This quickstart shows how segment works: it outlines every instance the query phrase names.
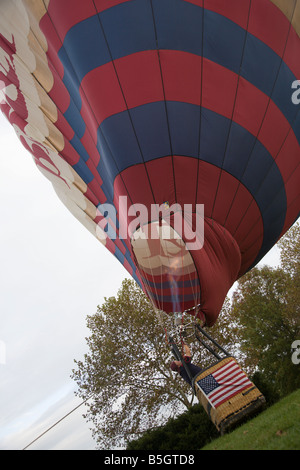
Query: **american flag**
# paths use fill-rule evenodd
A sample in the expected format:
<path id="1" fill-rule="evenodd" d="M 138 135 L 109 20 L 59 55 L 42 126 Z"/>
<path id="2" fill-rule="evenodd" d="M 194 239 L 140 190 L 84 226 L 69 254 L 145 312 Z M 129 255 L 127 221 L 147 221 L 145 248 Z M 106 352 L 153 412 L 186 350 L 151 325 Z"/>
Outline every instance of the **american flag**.
<path id="1" fill-rule="evenodd" d="M 196 382 L 213 407 L 216 408 L 226 401 L 250 386 L 254 385 L 248 378 L 246 374 L 242 371 L 237 363 L 233 359 L 224 365 L 220 365 L 220 367 L 212 373 Z"/>

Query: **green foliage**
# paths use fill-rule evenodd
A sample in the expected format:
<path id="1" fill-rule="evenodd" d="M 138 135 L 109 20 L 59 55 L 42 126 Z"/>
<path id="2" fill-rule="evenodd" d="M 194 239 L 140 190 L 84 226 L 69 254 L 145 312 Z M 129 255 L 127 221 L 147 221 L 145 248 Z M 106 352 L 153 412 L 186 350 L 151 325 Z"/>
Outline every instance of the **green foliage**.
<path id="1" fill-rule="evenodd" d="M 130 449 L 136 448 L 154 450 L 191 450 L 200 447 L 213 437 L 216 431 L 201 407 L 192 407 L 192 396 L 190 388 L 179 376 L 172 373 L 169 367 L 171 357 L 162 327 L 151 304 L 134 281 L 125 280 L 117 296 L 106 299 L 103 305 L 98 307 L 96 314 L 88 317 L 87 323 L 91 333 L 87 340 L 89 352 L 82 361 L 75 361 L 78 369 L 73 371 L 73 379 L 78 383 L 78 394 L 83 400 L 92 395 L 85 418 L 93 424 L 93 434 L 101 449 L 110 448 L 141 434 L 142 438 L 128 444 Z M 300 365 L 293 364 L 291 346 L 300 336 L 300 227 L 296 224 L 280 242 L 281 266 L 275 269 L 267 266 L 253 269 L 239 280 L 232 302 L 226 299 L 217 324 L 208 331 L 221 345 L 237 358 L 240 364 L 265 396 L 269 404 L 276 402 L 278 398 L 300 387 Z M 196 341 L 188 337 L 193 355 L 193 362 L 203 367 L 210 365 L 212 358 Z M 162 427 L 169 416 L 176 417 L 184 408 L 191 409 L 176 420 L 170 419 L 166 427 Z"/>
<path id="2" fill-rule="evenodd" d="M 256 417 L 228 434 L 220 437 L 204 447 L 200 450 L 300 450 L 300 390 L 297 390 L 279 401 Z"/>
<path id="3" fill-rule="evenodd" d="M 219 435 L 215 427 L 210 420 L 201 405 L 195 405 L 175 419 L 170 419 L 165 426 L 155 430 L 148 431 L 140 438 L 128 443 L 127 450 L 148 450 L 152 451 L 165 450 L 181 451 L 190 450 L 190 451 L 197 450 L 214 439 Z"/>
<path id="4" fill-rule="evenodd" d="M 145 432 L 143 436 L 137 439 L 130 441 L 127 445 L 127 450 L 143 450 L 156 451 L 163 450 L 184 451 L 186 450 L 195 451 L 200 449 L 219 437 L 219 433 L 208 417 L 201 404 L 194 406 L 176 418 L 169 419 L 167 423 L 159 428 Z M 269 383 L 265 381 L 263 375 L 257 371 L 251 379 L 254 383 L 264 395 L 269 407 L 279 400 L 279 394 Z"/>
<path id="5" fill-rule="evenodd" d="M 219 316 L 218 320 L 213 327 L 210 327 L 207 331 L 212 338 L 233 356 L 237 356 L 239 352 L 239 332 L 232 320 L 231 304 L 229 298 L 226 298 Z M 194 353 L 193 358 L 193 362 L 197 363 L 203 368 L 209 367 L 215 360 L 211 353 L 206 350 L 195 338 L 189 341 L 193 348 Z M 207 344 L 216 352 L 220 354 L 220 350 L 211 343 L 210 341 L 203 337 Z"/>
<path id="6" fill-rule="evenodd" d="M 264 380 L 282 396 L 300 387 L 300 379 L 299 366 L 294 364 L 291 359 L 291 345 L 296 339 L 300 339 L 299 290 L 298 285 L 300 273 L 299 250 L 300 230 L 299 225 L 295 225 L 289 233 L 281 240 L 280 245 L 282 262 L 280 267 L 276 268 L 265 266 L 261 268 L 254 268 L 239 281 L 237 289 L 234 294 L 231 313 L 232 319 L 238 330 L 241 363 L 248 373 L 253 374 L 256 370 L 263 374 Z"/>
<path id="7" fill-rule="evenodd" d="M 73 378 L 78 384 L 78 395 L 83 399 L 92 395 L 88 405 L 88 410 L 85 416 L 93 425 L 93 435 L 102 450 L 121 443 L 124 438 L 132 434 L 136 434 L 161 424 L 166 418 L 162 410 L 167 408 L 169 415 L 175 415 L 192 405 L 192 396 L 190 388 L 180 377 L 175 378 L 169 366 L 172 355 L 166 344 L 164 332 L 157 320 L 155 313 L 149 301 L 134 281 L 125 279 L 117 296 L 106 299 L 94 315 L 88 316 L 87 323 L 91 333 L 87 340 L 89 351 L 85 356 L 84 361 L 75 361 L 77 369 L 73 371 Z"/>

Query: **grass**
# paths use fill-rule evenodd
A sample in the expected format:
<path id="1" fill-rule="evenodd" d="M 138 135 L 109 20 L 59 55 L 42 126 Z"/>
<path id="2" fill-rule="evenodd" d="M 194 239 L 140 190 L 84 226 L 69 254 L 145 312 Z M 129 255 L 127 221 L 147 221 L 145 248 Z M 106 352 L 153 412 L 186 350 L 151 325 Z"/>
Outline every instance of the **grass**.
<path id="1" fill-rule="evenodd" d="M 300 389 L 299 389 L 275 404 L 250 421 L 241 426 L 230 433 L 215 440 L 200 450 L 300 450 Z"/>

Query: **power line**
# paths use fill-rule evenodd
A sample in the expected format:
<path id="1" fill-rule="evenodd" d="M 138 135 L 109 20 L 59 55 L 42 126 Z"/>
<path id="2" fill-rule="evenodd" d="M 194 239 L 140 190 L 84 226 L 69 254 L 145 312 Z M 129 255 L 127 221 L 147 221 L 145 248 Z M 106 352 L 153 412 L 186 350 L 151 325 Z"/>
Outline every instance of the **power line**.
<path id="1" fill-rule="evenodd" d="M 89 397 L 88 397 L 82 402 L 61 418 L 46 430 L 37 437 L 26 446 L 23 450 L 26 450 L 34 443 L 47 433 L 71 414 L 88 401 L 92 396 L 91 394 Z"/>
<path id="2" fill-rule="evenodd" d="M 75 411 L 89 400 L 94 394 L 92 393 L 83 401 L 75 407 L 69 412 L 52 425 L 47 429 L 39 435 L 25 447 L 21 450 L 27 450 L 31 445 L 37 441 L 47 433 L 61 422 Z M 151 351 L 156 350 L 155 346 L 147 349 L 147 352 Z M 140 359 L 138 359 L 134 362 L 140 361 Z M 118 373 L 114 374 L 117 375 L 117 374 Z M 111 377 L 114 378 L 114 377 L 115 376 Z"/>

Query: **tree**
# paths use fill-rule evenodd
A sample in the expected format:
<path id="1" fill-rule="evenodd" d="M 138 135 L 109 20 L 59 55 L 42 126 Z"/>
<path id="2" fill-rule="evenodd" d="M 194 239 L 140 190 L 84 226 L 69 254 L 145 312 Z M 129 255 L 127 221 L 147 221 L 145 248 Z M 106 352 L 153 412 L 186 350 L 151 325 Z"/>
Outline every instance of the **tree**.
<path id="1" fill-rule="evenodd" d="M 233 319 L 239 330 L 241 357 L 244 368 L 251 374 L 255 371 L 261 372 L 266 380 L 275 387 L 278 392 L 282 395 L 289 393 L 300 386 L 300 378 L 299 369 L 291 360 L 291 346 L 293 341 L 300 338 L 299 311 L 299 282 L 300 268 L 299 256 L 300 232 L 299 225 L 295 225 L 278 245 L 281 252 L 281 265 L 277 269 L 266 266 L 253 269 L 239 280 L 238 287 L 233 296 L 232 313 Z"/>
<path id="2" fill-rule="evenodd" d="M 87 339 L 89 350 L 83 361 L 75 361 L 78 369 L 73 371 L 73 378 L 78 384 L 78 394 L 84 401 L 90 396 L 86 417 L 93 425 L 93 435 L 101 449 L 109 448 L 137 437 L 146 430 L 162 426 L 168 418 L 176 416 L 193 405 L 193 396 L 190 387 L 177 375 L 172 373 L 169 366 L 172 357 L 166 339 L 173 326 L 170 316 L 157 314 L 149 301 L 134 281 L 125 280 L 116 297 L 107 298 L 94 315 L 87 317 L 87 325 L 92 333 Z M 291 343 L 300 338 L 299 315 L 299 245 L 300 241 L 299 226 L 295 226 L 279 244 L 282 258 L 281 266 L 276 269 L 268 267 L 254 268 L 240 280 L 232 302 L 226 299 L 218 320 L 209 332 L 230 354 L 234 355 L 250 376 L 255 372 L 260 381 L 267 380 L 267 387 L 275 387 L 282 395 L 300 386 L 299 366 L 294 365 L 291 360 Z M 176 339 L 179 346 L 182 339 L 190 344 L 193 355 L 193 362 L 207 368 L 215 359 L 194 339 L 192 318 L 186 315 L 185 323 L 187 336 L 176 335 Z"/>
<path id="3" fill-rule="evenodd" d="M 281 254 L 281 263 L 282 269 L 290 276 L 290 281 L 287 287 L 286 295 L 288 299 L 287 307 L 284 314 L 289 318 L 289 320 L 294 326 L 296 330 L 300 333 L 300 226 L 298 222 L 290 229 L 284 237 L 280 240 L 278 244 Z M 298 339 L 300 339 L 300 335 L 298 335 Z"/>
<path id="4" fill-rule="evenodd" d="M 173 358 L 166 340 L 174 327 L 173 319 L 166 314 L 158 316 L 150 302 L 134 281 L 125 279 L 116 297 L 108 298 L 97 310 L 96 314 L 87 317 L 87 325 L 91 333 L 86 339 L 89 351 L 84 357 L 84 361 L 75 361 L 77 368 L 71 377 L 77 382 L 78 388 L 77 394 L 84 400 L 91 397 L 88 401 L 88 409 L 85 418 L 93 424 L 93 436 L 101 448 L 109 448 L 132 437 L 136 437 L 145 431 L 162 425 L 171 417 L 175 417 L 193 405 L 195 398 L 189 385 L 185 383 L 179 375 L 172 372 L 169 365 Z M 234 349 L 237 342 L 236 331 L 230 327 L 230 304 L 227 299 L 221 314 L 222 321 L 212 329 L 213 335 L 224 347 Z M 186 323 L 190 325 L 187 329 L 188 337 L 180 338 L 179 334 L 175 339 L 180 350 L 182 339 L 189 344 L 193 354 L 193 362 L 205 368 L 215 360 L 194 338 L 193 318 L 187 315 Z"/>
<path id="5" fill-rule="evenodd" d="M 220 435 L 216 428 L 207 415 L 202 405 L 196 404 L 183 413 L 175 419 L 171 419 L 163 426 L 157 429 L 146 432 L 142 437 L 130 442 L 127 446 L 127 450 L 139 450 L 156 451 L 160 450 L 187 451 L 197 451 Z"/>
<path id="6" fill-rule="evenodd" d="M 127 279 L 123 283 L 116 297 L 106 299 L 102 306 L 98 307 L 96 314 L 87 317 L 87 325 L 92 333 L 87 339 L 89 350 L 83 361 L 75 361 L 78 370 L 73 370 L 73 378 L 77 383 L 79 388 L 78 395 L 84 400 L 91 395 L 86 418 L 93 423 L 93 435 L 102 449 L 117 445 L 122 438 L 128 439 L 132 435 L 136 436 L 147 429 L 155 427 L 171 416 L 176 415 L 192 405 L 193 399 L 190 388 L 180 377 L 175 379 L 169 365 L 172 356 L 165 340 L 165 333 L 149 301 L 135 282 Z"/>

